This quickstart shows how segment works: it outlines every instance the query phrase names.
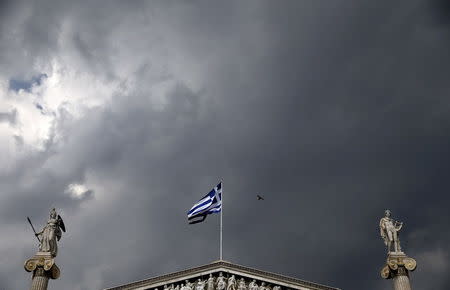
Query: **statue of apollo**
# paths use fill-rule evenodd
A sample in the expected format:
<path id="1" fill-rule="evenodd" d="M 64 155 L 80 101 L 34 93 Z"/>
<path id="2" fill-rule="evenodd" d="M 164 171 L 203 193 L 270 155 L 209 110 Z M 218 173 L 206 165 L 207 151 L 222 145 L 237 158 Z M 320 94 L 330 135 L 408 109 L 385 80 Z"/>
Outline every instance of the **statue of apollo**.
<path id="1" fill-rule="evenodd" d="M 387 209 L 384 217 L 380 219 L 379 228 L 380 226 L 380 234 L 384 241 L 388 249 L 388 253 L 392 252 L 391 250 L 392 244 L 394 247 L 394 252 L 401 252 L 400 242 L 399 237 L 399 231 L 401 230 L 403 223 L 391 219 L 391 212 Z"/>

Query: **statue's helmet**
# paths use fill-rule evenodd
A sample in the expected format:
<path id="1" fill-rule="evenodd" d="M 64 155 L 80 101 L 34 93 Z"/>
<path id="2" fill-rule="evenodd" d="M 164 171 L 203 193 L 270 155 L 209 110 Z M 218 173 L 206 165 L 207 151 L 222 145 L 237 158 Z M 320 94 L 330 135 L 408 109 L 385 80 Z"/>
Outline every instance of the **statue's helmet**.
<path id="1" fill-rule="evenodd" d="M 50 210 L 50 218 L 56 218 L 57 214 L 55 208 L 52 208 L 51 212 Z"/>

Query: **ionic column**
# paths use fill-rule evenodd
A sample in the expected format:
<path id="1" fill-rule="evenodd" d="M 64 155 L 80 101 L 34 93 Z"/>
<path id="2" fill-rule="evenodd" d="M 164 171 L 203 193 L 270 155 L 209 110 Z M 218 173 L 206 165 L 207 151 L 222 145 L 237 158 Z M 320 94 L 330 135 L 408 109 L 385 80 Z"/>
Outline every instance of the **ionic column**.
<path id="1" fill-rule="evenodd" d="M 60 270 L 54 262 L 54 258 L 48 253 L 38 252 L 34 257 L 26 261 L 24 267 L 27 272 L 33 272 L 31 286 L 30 290 L 47 290 L 48 284 L 49 279 L 55 279 L 59 278 L 60 274 Z"/>
<path id="2" fill-rule="evenodd" d="M 414 271 L 417 265 L 415 260 L 407 256 L 403 253 L 389 253 L 387 260 L 385 265 L 381 271 L 382 278 L 389 279 L 393 279 L 393 290 L 412 290 L 410 283 L 409 276 L 409 271 Z"/>

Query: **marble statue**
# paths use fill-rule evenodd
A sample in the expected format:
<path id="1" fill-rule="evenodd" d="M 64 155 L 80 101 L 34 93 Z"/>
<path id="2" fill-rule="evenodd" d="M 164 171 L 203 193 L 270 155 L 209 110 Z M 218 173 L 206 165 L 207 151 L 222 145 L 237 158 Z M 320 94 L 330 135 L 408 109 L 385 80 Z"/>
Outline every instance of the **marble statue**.
<path id="1" fill-rule="evenodd" d="M 193 290 L 192 283 L 191 283 L 187 280 L 185 280 L 186 284 L 185 286 L 185 290 Z"/>
<path id="2" fill-rule="evenodd" d="M 219 276 L 217 279 L 217 290 L 224 290 L 226 288 L 226 284 L 225 277 L 223 277 L 222 271 L 221 273 L 220 271 Z"/>
<path id="3" fill-rule="evenodd" d="M 401 230 L 403 223 L 391 219 L 391 214 L 390 210 L 385 210 L 385 216 L 380 219 L 379 228 L 380 226 L 380 234 L 384 241 L 386 246 L 388 247 L 388 252 L 392 252 L 391 250 L 392 244 L 394 247 L 394 252 L 401 252 L 400 242 L 399 237 L 399 231 Z"/>
<path id="4" fill-rule="evenodd" d="M 215 280 L 213 276 L 211 275 L 213 274 L 209 274 L 209 277 L 207 281 L 207 290 L 214 290 L 214 284 Z"/>
<path id="5" fill-rule="evenodd" d="M 233 274 L 230 273 L 231 276 L 227 277 L 224 276 L 223 272 L 219 272 L 219 275 L 215 277 L 214 273 L 210 273 L 207 280 L 202 279 L 201 277 L 197 277 L 197 280 L 193 283 L 189 281 L 189 279 L 184 280 L 183 283 L 165 284 L 162 290 L 282 290 L 282 287 L 278 285 L 266 284 L 268 283 L 262 281 L 258 282 L 254 279 L 249 283 L 247 283 L 244 277 L 237 276 L 238 278 Z M 293 290 L 291 289 L 285 288 L 288 290 Z"/>
<path id="6" fill-rule="evenodd" d="M 237 290 L 236 280 L 234 275 L 233 275 L 229 278 L 228 279 L 228 283 L 227 290 Z"/>
<path id="7" fill-rule="evenodd" d="M 246 290 L 246 284 L 244 278 L 241 278 L 239 281 L 238 286 L 238 290 Z"/>
<path id="8" fill-rule="evenodd" d="M 58 249 L 57 245 L 57 241 L 61 239 L 62 234 L 61 230 L 65 233 L 65 226 L 63 221 L 61 217 L 57 214 L 54 208 L 50 212 L 50 216 L 46 226 L 45 225 L 41 232 L 34 233 L 38 238 L 40 242 L 39 249 L 40 252 L 49 252 L 52 257 L 56 257 Z"/>
<path id="9" fill-rule="evenodd" d="M 199 278 L 196 285 L 195 289 L 198 290 L 205 290 L 205 282 L 203 281 Z"/>
<path id="10" fill-rule="evenodd" d="M 252 279 L 254 280 L 250 282 L 249 285 L 249 290 L 258 290 L 259 288 L 255 279 Z"/>

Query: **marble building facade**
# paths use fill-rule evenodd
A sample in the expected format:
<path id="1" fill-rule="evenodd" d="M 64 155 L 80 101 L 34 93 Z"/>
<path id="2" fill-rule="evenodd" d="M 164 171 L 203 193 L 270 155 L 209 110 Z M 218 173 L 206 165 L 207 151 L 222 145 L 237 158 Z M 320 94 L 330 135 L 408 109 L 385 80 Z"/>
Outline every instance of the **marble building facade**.
<path id="1" fill-rule="evenodd" d="M 303 280 L 263 271 L 230 263 L 225 261 L 217 261 L 210 264 L 177 272 L 156 277 L 133 282 L 104 290 L 292 290 L 296 289 L 301 290 L 341 290 L 337 288 Z"/>

